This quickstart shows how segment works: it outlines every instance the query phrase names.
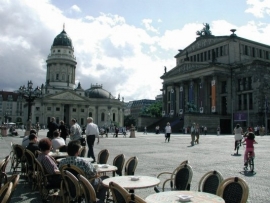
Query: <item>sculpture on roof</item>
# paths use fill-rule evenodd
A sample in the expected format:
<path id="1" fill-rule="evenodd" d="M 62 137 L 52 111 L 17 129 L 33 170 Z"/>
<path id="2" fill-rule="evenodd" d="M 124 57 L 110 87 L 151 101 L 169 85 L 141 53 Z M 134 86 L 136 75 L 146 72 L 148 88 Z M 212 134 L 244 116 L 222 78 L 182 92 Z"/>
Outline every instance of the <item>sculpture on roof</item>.
<path id="1" fill-rule="evenodd" d="M 208 23 L 203 23 L 204 27 L 201 31 L 197 31 L 196 34 L 200 36 L 206 36 L 211 35 L 210 26 Z"/>

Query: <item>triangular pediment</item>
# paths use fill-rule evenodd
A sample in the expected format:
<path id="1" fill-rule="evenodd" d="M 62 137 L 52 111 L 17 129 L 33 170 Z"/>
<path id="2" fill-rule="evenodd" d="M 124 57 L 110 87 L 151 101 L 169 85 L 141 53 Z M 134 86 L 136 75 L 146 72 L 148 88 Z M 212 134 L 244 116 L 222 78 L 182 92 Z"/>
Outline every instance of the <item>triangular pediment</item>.
<path id="1" fill-rule="evenodd" d="M 228 36 L 221 36 L 217 37 L 213 36 L 207 37 L 201 36 L 203 37 L 198 37 L 197 40 L 192 43 L 183 50 L 178 54 L 174 57 L 179 57 L 183 55 L 186 55 L 188 51 L 188 54 L 192 54 L 191 53 L 204 48 L 211 46 L 224 41 L 228 40 Z"/>
<path id="2" fill-rule="evenodd" d="M 57 100 L 62 100 L 77 101 L 85 101 L 84 97 L 83 99 L 82 96 L 78 95 L 75 93 L 68 91 L 67 92 L 63 92 L 56 95 L 51 95 L 47 97 L 48 99 Z"/>

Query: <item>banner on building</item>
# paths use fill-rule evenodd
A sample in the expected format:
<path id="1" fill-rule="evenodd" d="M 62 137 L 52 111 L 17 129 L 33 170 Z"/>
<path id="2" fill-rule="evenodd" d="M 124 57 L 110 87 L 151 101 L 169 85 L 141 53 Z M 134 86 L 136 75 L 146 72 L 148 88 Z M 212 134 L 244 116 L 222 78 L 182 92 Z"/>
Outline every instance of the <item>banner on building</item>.
<path id="1" fill-rule="evenodd" d="M 247 121 L 247 113 L 234 113 L 234 121 Z"/>

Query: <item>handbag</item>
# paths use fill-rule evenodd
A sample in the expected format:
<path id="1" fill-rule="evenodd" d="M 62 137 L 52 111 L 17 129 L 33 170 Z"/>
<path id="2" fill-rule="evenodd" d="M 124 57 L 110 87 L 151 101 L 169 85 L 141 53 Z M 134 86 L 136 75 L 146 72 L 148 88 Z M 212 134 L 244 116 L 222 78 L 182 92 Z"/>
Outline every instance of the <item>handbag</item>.
<path id="1" fill-rule="evenodd" d="M 80 138 L 81 146 L 86 146 L 86 138 L 85 137 L 82 137 Z"/>

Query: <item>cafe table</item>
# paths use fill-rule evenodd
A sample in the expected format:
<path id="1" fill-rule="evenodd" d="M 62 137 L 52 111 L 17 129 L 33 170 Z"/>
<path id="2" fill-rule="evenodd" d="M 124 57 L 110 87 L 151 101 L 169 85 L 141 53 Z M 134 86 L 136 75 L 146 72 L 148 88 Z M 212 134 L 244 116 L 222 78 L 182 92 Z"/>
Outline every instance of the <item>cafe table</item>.
<path id="1" fill-rule="evenodd" d="M 67 157 L 68 155 L 68 153 L 66 152 L 49 152 L 49 154 L 48 155 L 56 159 L 63 158 Z"/>
<path id="2" fill-rule="evenodd" d="M 92 158 L 84 157 L 77 157 L 84 160 L 87 162 L 90 162 L 94 160 Z M 65 157 L 57 159 L 57 162 L 59 162 L 67 157 Z"/>
<path id="3" fill-rule="evenodd" d="M 158 178 L 150 176 L 118 176 L 109 178 L 103 180 L 103 184 L 105 187 L 109 187 L 109 183 L 112 182 L 114 182 L 126 189 L 128 190 L 141 189 L 146 188 L 153 187 L 159 184 L 160 182 L 160 180 Z M 135 177 L 138 177 L 138 179 L 134 180 Z"/>
<path id="4" fill-rule="evenodd" d="M 108 172 L 113 172 L 117 170 L 118 168 L 115 166 L 107 164 L 93 164 L 96 169 L 98 173 L 102 174 L 106 174 Z"/>
<path id="5" fill-rule="evenodd" d="M 183 202 L 198 203 L 225 203 L 224 199 L 218 196 L 213 194 L 195 191 L 166 191 L 168 192 L 163 192 L 152 194 L 146 197 L 145 201 L 148 203 L 179 203 Z M 189 201 L 180 201 L 178 196 L 180 195 L 184 195 L 191 196 L 191 197 Z"/>

